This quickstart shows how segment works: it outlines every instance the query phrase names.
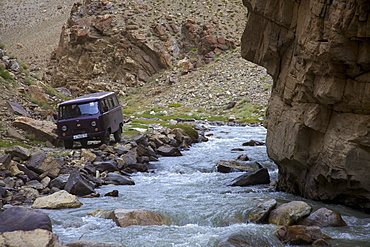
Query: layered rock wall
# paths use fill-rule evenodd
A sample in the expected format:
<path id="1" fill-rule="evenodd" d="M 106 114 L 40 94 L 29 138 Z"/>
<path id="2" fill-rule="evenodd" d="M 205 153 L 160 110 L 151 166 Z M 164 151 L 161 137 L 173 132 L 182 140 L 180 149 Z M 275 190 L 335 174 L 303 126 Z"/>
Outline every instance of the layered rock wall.
<path id="1" fill-rule="evenodd" d="M 246 28 L 242 38 L 242 56 L 266 68 L 275 80 L 266 118 L 268 155 L 279 165 L 279 189 L 313 199 L 340 203 L 369 210 L 370 206 L 370 18 L 370 1 L 364 0 L 242 0 L 249 12 Z"/>

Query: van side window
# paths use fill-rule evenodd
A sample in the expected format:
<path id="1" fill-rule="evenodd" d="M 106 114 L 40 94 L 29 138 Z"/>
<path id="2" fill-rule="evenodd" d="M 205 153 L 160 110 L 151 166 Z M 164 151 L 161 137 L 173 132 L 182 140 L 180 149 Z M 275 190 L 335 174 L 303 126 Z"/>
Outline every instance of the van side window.
<path id="1" fill-rule="evenodd" d="M 112 97 L 109 97 L 107 101 L 108 101 L 109 109 L 111 110 L 114 106 L 113 100 Z"/>
<path id="2" fill-rule="evenodd" d="M 119 102 L 117 97 L 115 94 L 113 97 L 114 106 L 116 106 L 114 107 L 119 106 Z"/>
<path id="3" fill-rule="evenodd" d="M 109 105 L 108 107 L 107 100 L 106 99 L 102 99 L 101 102 L 101 104 L 103 112 L 107 112 L 109 109 Z"/>

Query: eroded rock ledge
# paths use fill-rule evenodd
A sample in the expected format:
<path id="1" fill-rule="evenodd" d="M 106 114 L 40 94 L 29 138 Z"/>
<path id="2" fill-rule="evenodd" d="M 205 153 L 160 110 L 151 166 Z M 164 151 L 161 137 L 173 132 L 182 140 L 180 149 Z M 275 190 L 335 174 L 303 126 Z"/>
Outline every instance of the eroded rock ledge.
<path id="1" fill-rule="evenodd" d="M 326 1 L 322 0 L 242 0 L 249 11 L 247 24 L 242 39 L 242 57 L 264 66 L 273 77 L 274 84 L 268 110 L 266 123 L 268 130 L 267 139 L 268 155 L 279 165 L 279 189 L 313 199 L 341 203 L 366 210 L 370 209 L 370 115 L 370 34 L 369 1 L 355 0 Z"/>

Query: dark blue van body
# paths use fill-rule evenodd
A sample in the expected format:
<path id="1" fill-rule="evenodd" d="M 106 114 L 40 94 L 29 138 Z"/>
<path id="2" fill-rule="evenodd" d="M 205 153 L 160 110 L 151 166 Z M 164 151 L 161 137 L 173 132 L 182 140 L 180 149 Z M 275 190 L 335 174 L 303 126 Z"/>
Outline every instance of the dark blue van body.
<path id="1" fill-rule="evenodd" d="M 117 142 L 121 141 L 122 126 L 124 122 L 123 118 L 122 109 L 119 103 L 117 96 L 114 92 L 104 92 L 100 93 L 95 93 L 86 95 L 61 103 L 58 108 L 58 117 L 57 126 L 59 139 L 63 140 L 65 148 L 72 148 L 74 141 L 80 142 L 82 146 L 86 146 L 89 140 L 100 140 L 104 143 L 109 144 L 110 140 L 110 135 L 114 133 L 114 137 Z"/>

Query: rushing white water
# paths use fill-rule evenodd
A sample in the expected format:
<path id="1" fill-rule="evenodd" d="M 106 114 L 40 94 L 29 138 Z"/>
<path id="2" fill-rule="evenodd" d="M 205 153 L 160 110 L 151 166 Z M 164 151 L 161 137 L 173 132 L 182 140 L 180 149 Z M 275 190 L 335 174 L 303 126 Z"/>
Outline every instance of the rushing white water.
<path id="1" fill-rule="evenodd" d="M 323 232 L 334 239 L 329 242 L 334 246 L 370 246 L 370 219 L 369 215 L 338 205 L 326 205 L 320 202 L 315 202 L 281 192 L 275 192 L 272 187 L 265 185 L 242 187 L 231 187 L 224 185 L 242 173 L 230 173 L 226 174 L 216 172 L 215 165 L 219 160 L 234 160 L 241 154 L 247 154 L 252 162 L 257 161 L 268 169 L 272 180 L 277 180 L 277 168 L 267 156 L 265 146 L 243 147 L 242 143 L 250 140 L 265 141 L 266 130 L 261 127 L 211 127 L 212 136 L 208 142 L 194 144 L 189 151 L 183 151 L 183 157 L 166 157 L 155 163 L 157 170 L 153 173 L 139 173 L 132 177 L 137 185 L 131 186 L 104 186 L 96 190 L 103 195 L 115 189 L 119 191 L 119 197 L 79 198 L 83 203 L 83 207 L 76 209 L 54 210 L 43 210 L 51 217 L 53 224 L 53 232 L 59 235 L 60 241 L 64 243 L 79 240 L 110 242 L 129 247 L 148 246 L 216 246 L 223 238 L 239 233 L 253 237 L 257 246 L 283 246 L 274 235 L 277 226 L 272 225 L 250 224 L 244 223 L 244 215 L 250 208 L 267 199 L 274 198 L 280 203 L 295 200 L 304 200 L 315 209 L 325 207 L 341 212 L 349 226 L 338 228 L 322 228 Z M 124 228 L 119 227 L 111 220 L 86 215 L 87 213 L 100 209 L 114 210 L 118 208 L 132 208 L 145 209 L 158 212 L 169 218 L 171 222 L 171 226 L 132 226 Z M 243 148 L 245 151 L 230 151 L 234 148 Z"/>

